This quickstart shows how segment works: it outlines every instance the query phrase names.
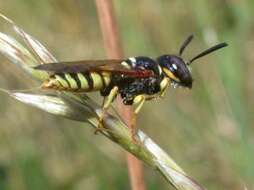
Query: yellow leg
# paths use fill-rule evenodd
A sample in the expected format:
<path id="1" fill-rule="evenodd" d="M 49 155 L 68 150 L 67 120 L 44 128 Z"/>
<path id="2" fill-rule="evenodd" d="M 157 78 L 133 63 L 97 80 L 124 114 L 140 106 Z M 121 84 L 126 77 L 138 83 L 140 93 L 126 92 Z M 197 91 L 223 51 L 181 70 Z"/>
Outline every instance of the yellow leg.
<path id="1" fill-rule="evenodd" d="M 145 96 L 145 100 L 148 100 L 157 99 L 162 96 L 160 95 L 162 94 L 156 94 L 154 95 L 147 95 Z"/>
<path id="2" fill-rule="evenodd" d="M 118 87 L 116 86 L 115 87 L 114 86 L 110 92 L 110 93 L 107 97 L 103 99 L 102 112 L 102 113 L 99 117 L 99 121 L 97 129 L 95 131 L 95 135 L 99 130 L 100 132 L 103 128 L 103 119 L 106 112 L 110 106 L 116 96 L 118 92 Z"/>
<path id="3" fill-rule="evenodd" d="M 144 95 L 139 95 L 135 97 L 133 101 L 133 105 L 136 106 L 134 113 L 137 114 L 138 114 L 138 113 L 141 109 L 146 99 L 146 96 Z"/>
<path id="4" fill-rule="evenodd" d="M 159 95 L 161 97 L 163 97 L 165 95 L 167 87 L 168 88 L 170 84 L 170 79 L 166 78 L 164 78 L 160 85 L 161 87 L 161 91 Z"/>
<path id="5" fill-rule="evenodd" d="M 139 95 L 135 97 L 133 101 L 133 105 L 135 106 L 134 113 L 134 117 L 133 115 L 130 128 L 131 130 L 131 135 L 134 142 L 136 142 L 135 136 L 136 134 L 136 117 L 139 112 L 141 109 L 146 99 L 146 96 L 144 95 Z"/>

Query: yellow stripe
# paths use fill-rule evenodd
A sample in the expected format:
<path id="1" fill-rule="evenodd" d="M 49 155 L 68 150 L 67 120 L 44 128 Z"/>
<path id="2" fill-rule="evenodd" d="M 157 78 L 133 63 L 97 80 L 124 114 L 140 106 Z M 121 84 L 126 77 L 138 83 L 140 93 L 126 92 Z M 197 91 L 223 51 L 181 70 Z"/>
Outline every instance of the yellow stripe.
<path id="1" fill-rule="evenodd" d="M 121 61 L 121 65 L 127 68 L 127 69 L 131 69 L 131 67 L 127 62 L 123 61 L 122 63 Z"/>
<path id="2" fill-rule="evenodd" d="M 165 68 L 163 68 L 163 70 L 167 75 L 168 77 L 176 81 L 176 82 L 180 82 L 180 80 L 169 70 Z"/>
<path id="3" fill-rule="evenodd" d="M 90 74 L 93 81 L 93 90 L 98 90 L 102 88 L 103 86 L 103 82 L 101 77 L 98 73 L 94 72 L 91 72 Z"/>
<path id="4" fill-rule="evenodd" d="M 71 88 L 73 89 L 77 89 L 78 87 L 76 81 L 72 78 L 70 74 L 66 73 L 68 74 L 65 74 L 65 77 L 66 79 L 69 83 Z"/>
<path id="5" fill-rule="evenodd" d="M 78 73 L 77 75 L 79 79 L 81 84 L 81 88 L 84 89 L 89 89 L 89 85 L 86 78 L 82 75 L 84 74 Z"/>
<path id="6" fill-rule="evenodd" d="M 56 80 L 62 85 L 60 86 L 63 86 L 65 88 L 69 88 L 69 86 L 67 82 L 64 80 L 66 79 L 64 79 L 60 76 L 59 75 L 55 75 Z"/>
<path id="7" fill-rule="evenodd" d="M 111 81 L 111 77 L 110 73 L 106 72 L 102 72 L 101 74 L 103 78 L 105 85 L 106 86 L 108 86 Z"/>

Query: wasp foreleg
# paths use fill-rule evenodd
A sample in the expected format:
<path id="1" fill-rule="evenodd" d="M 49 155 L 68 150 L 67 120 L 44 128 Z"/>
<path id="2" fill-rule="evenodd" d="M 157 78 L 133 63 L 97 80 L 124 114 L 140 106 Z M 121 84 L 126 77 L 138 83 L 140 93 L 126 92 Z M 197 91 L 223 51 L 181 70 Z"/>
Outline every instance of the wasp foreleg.
<path id="1" fill-rule="evenodd" d="M 162 97 L 165 95 L 167 87 L 168 88 L 170 84 L 170 79 L 166 77 L 161 81 L 160 86 L 161 90 L 160 91 L 159 96 Z"/>

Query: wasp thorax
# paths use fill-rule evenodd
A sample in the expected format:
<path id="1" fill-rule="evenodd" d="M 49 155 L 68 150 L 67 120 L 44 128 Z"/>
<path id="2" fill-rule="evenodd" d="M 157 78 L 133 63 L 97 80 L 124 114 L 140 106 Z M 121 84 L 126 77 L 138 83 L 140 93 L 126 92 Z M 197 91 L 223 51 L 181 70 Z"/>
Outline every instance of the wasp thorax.
<path id="1" fill-rule="evenodd" d="M 182 58 L 178 56 L 174 55 L 164 55 L 159 57 L 158 56 L 157 60 L 162 69 L 164 74 L 168 77 L 169 77 L 173 85 L 181 86 L 191 88 L 192 86 L 192 77 L 190 72 L 186 64 Z"/>

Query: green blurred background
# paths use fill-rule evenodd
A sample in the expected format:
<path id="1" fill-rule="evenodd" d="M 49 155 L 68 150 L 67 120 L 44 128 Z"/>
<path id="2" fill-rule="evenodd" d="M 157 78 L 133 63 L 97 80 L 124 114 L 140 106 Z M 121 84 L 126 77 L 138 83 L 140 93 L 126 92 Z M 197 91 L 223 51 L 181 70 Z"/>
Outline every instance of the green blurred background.
<path id="1" fill-rule="evenodd" d="M 254 52 L 254 0 L 191 0 L 145 0 L 133 1 L 123 0 L 119 1 L 115 0 L 114 3 L 122 41 L 126 57 L 138 55 L 145 55 L 153 57 L 166 53 L 177 53 L 181 43 L 191 33 L 195 33 L 195 39 L 185 52 L 184 57 L 188 59 L 212 45 L 224 41 L 230 43 L 229 47 L 199 60 L 193 66 L 194 88 L 190 90 L 170 88 L 163 100 L 147 102 L 138 119 L 139 127 L 147 133 L 159 144 L 195 179 L 209 189 L 227 189 L 233 190 L 244 189 L 245 184 L 248 189 L 254 189 L 254 116 Z M 99 190 L 129 189 L 128 173 L 125 161 L 125 151 L 101 136 L 94 136 L 92 129 L 80 123 L 53 116 L 18 102 L 1 93 L 0 109 L 0 190 L 70 189 L 77 190 L 84 189 Z M 0 0 L 1 12 L 15 21 L 18 25 L 45 45 L 60 60 L 97 59 L 106 57 L 104 49 L 94 1 L 76 0 Z M 22 89 L 34 87 L 39 85 L 13 65 L 1 54 L 0 75 L 0 87 L 10 89 Z M 145 167 L 145 180 L 149 190 L 168 189 L 168 184 L 160 175 L 149 167 Z"/>

